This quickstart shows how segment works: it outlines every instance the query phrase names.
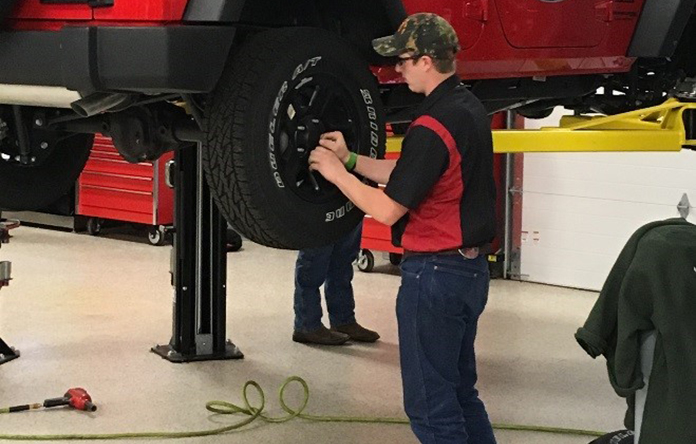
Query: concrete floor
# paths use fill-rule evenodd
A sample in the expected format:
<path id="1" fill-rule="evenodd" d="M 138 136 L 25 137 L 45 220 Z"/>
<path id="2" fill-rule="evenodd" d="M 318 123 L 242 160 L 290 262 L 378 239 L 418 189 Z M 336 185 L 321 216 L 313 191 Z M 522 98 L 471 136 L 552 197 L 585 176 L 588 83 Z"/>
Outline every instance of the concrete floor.
<path id="1" fill-rule="evenodd" d="M 355 274 L 358 321 L 379 331 L 383 339 L 376 344 L 326 348 L 299 345 L 291 341 L 294 252 L 264 248 L 247 241 L 242 251 L 228 255 L 228 335 L 247 356 L 244 360 L 173 365 L 148 351 L 153 344 L 167 342 L 171 334 L 172 293 L 168 275 L 170 248 L 148 246 L 145 237 L 106 232 L 101 238 L 22 226 L 13 231 L 14 239 L 0 250 L 0 260 L 12 260 L 14 281 L 0 292 L 0 337 L 21 351 L 21 358 L 0 366 L 0 407 L 35 402 L 62 395 L 67 388 L 81 386 L 89 390 L 100 410 L 93 414 L 64 410 L 26 412 L 0 416 L 0 433 L 35 434 L 124 432 L 129 431 L 181 431 L 214 428 L 237 421 L 235 417 L 212 415 L 204 409 L 205 401 L 216 399 L 240 403 L 242 384 L 251 378 L 264 386 L 271 414 L 282 414 L 276 399 L 277 388 L 288 375 L 305 377 L 312 390 L 308 410 L 309 414 L 403 416 L 394 303 L 399 281 L 398 270 L 379 256 L 375 272 Z M 596 293 L 517 282 L 493 280 L 489 305 L 480 322 L 477 346 L 480 378 L 479 389 L 494 422 L 541 425 L 609 431 L 622 428 L 624 404 L 610 389 L 603 359 L 591 360 L 574 341 L 573 333 L 584 321 L 596 297 Z M 298 420 L 283 425 L 259 423 L 224 436 L 180 439 L 177 443 L 417 443 L 406 425 L 314 424 Z M 496 431 L 500 444 L 576 444 L 589 442 L 592 438 L 505 431 Z"/>

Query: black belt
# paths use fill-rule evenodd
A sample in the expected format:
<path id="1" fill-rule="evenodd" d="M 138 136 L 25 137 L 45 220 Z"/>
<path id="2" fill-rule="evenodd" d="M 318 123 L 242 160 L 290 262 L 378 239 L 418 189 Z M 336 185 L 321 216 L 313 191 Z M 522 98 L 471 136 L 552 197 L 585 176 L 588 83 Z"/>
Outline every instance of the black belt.
<path id="1" fill-rule="evenodd" d="M 474 259 L 480 255 L 482 250 L 478 247 L 466 247 L 464 248 L 451 249 L 436 251 L 418 251 L 404 250 L 403 257 L 404 259 L 411 256 L 434 255 L 460 255 L 468 259 Z"/>

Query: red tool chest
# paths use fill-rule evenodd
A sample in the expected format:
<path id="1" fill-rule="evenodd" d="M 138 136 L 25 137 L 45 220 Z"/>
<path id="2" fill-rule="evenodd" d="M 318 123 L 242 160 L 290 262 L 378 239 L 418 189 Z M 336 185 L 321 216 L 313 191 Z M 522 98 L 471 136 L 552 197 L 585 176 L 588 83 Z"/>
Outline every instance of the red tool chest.
<path id="1" fill-rule="evenodd" d="M 373 251 L 389 252 L 390 261 L 397 266 L 400 261 L 404 249 L 394 246 L 391 241 L 391 228 L 377 221 L 367 214 L 364 219 L 363 224 L 361 243 L 361 250 L 357 262 L 358 268 L 362 271 L 368 272 L 372 270 L 374 266 L 374 256 Z M 387 159 L 396 159 L 400 156 L 401 140 L 390 137 L 387 142 L 385 157 Z M 382 184 L 379 188 L 383 189 Z"/>
<path id="2" fill-rule="evenodd" d="M 173 210 L 174 192 L 165 184 L 165 165 L 173 156 L 172 152 L 166 153 L 156 161 L 132 164 L 123 159 L 114 146 L 110 138 L 100 135 L 96 135 L 89 159 L 78 181 L 77 215 L 89 217 L 88 229 L 93 235 L 99 232 L 99 219 L 106 219 L 137 223 L 149 225 L 151 229 L 149 239 L 152 244 L 161 244 L 164 238 L 165 226 L 171 226 L 173 222 Z"/>

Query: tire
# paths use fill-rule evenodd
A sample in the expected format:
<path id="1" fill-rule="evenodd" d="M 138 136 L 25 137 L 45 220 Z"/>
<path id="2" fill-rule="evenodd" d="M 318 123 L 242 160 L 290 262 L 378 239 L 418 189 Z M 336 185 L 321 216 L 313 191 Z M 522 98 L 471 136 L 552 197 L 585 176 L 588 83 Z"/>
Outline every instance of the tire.
<path id="1" fill-rule="evenodd" d="M 529 119 L 544 119 L 548 117 L 553 113 L 554 109 L 553 107 L 539 109 L 531 107 L 529 108 L 522 107 L 514 111 L 522 116 Z"/>
<path id="2" fill-rule="evenodd" d="M 286 28 L 263 32 L 251 38 L 228 63 L 207 109 L 207 138 L 203 148 L 203 163 L 213 196 L 222 212 L 233 227 L 252 241 L 276 248 L 297 249 L 322 246 L 334 242 L 352 230 L 363 219 L 363 213 L 318 173 L 313 174 L 319 190 L 315 190 L 307 166 L 307 158 L 323 131 L 342 130 L 352 150 L 373 157 L 383 157 L 386 136 L 377 82 L 365 63 L 349 44 L 327 31 L 311 28 Z"/>
<path id="3" fill-rule="evenodd" d="M 97 218 L 92 217 L 87 220 L 86 226 L 86 230 L 89 234 L 93 236 L 97 236 L 101 233 L 102 225 L 102 221 L 98 218 Z"/>
<path id="4" fill-rule="evenodd" d="M 0 158 L 0 208 L 10 210 L 20 211 L 39 210 L 53 203 L 71 190 L 85 165 L 89 156 L 93 140 L 93 135 L 76 134 L 60 139 L 46 158 L 40 159 L 35 166 L 22 166 L 11 159 L 7 160 Z M 0 142 L 0 152 L 4 151 Z"/>
<path id="5" fill-rule="evenodd" d="M 357 266 L 360 271 L 366 272 L 370 272 L 374 269 L 375 261 L 374 255 L 371 251 L 366 249 L 362 249 L 359 254 L 357 260 Z"/>
<path id="6" fill-rule="evenodd" d="M 235 252 L 239 251 L 242 247 L 243 243 L 242 237 L 234 229 L 228 228 L 226 232 L 226 252 Z"/>

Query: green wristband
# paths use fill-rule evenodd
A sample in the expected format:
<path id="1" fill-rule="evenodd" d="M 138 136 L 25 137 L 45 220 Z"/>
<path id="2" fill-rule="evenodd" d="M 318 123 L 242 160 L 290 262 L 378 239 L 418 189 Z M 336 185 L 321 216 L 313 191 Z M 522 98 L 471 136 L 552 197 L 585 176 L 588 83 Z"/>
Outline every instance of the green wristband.
<path id="1" fill-rule="evenodd" d="M 349 171 L 353 171 L 355 169 L 357 162 L 358 156 L 355 152 L 350 152 L 350 155 L 348 161 L 344 164 L 346 169 Z"/>

